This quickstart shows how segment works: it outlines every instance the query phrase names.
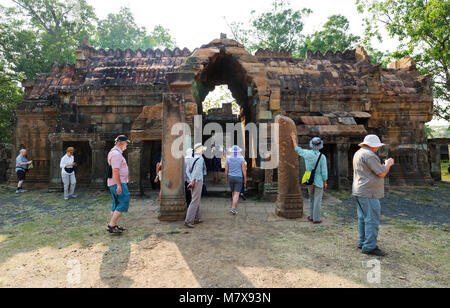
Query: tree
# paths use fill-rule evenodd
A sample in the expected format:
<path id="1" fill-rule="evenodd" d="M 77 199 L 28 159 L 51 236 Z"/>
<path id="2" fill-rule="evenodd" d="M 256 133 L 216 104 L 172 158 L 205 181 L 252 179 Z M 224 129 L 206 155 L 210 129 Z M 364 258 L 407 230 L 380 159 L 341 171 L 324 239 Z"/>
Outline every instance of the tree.
<path id="1" fill-rule="evenodd" d="M 5 69 L 5 63 L 0 61 L 0 142 L 11 142 L 11 133 L 12 129 L 11 124 L 12 115 L 17 105 L 23 98 L 23 93 L 21 89 L 16 82 L 12 78 L 11 74 L 7 73 Z"/>
<path id="2" fill-rule="evenodd" d="M 232 108 L 233 114 L 239 114 L 240 110 L 240 106 L 237 103 L 227 85 L 222 85 L 218 86 L 206 96 L 202 104 L 203 108 L 203 112 L 207 114 L 210 109 L 217 108 L 222 108 L 223 103 L 232 103 Z"/>
<path id="3" fill-rule="evenodd" d="M 313 34 L 306 37 L 305 42 L 296 53 L 297 57 L 304 58 L 307 50 L 316 51 L 321 51 L 323 54 L 329 50 L 333 52 L 346 50 L 355 46 L 360 41 L 360 37 L 349 33 L 349 21 L 344 15 L 332 15 L 324 25 L 322 31 L 318 31 Z"/>
<path id="4" fill-rule="evenodd" d="M 49 71 L 51 66 L 54 62 L 65 63 L 73 63 L 75 59 L 75 50 L 86 37 L 90 37 L 95 29 L 96 16 L 92 7 L 83 0 L 68 0 L 63 2 L 58 0 L 11 0 L 16 6 L 11 8 L 1 7 L 0 12 L 1 19 L 0 26 L 0 58 L 6 61 L 5 68 L 14 71 L 18 77 L 22 74 L 27 78 L 34 78 L 37 73 L 44 73 Z"/>
<path id="5" fill-rule="evenodd" d="M 301 10 L 296 11 L 290 8 L 290 2 L 283 0 L 276 0 L 272 5 L 272 9 L 268 12 L 257 15 L 255 11 L 251 11 L 251 16 L 250 22 L 251 28 L 246 29 L 243 23 L 233 22 L 229 25 L 235 39 L 241 42 L 251 53 L 260 48 L 279 51 L 283 50 L 290 51 L 295 51 L 304 38 L 302 34 L 304 24 L 302 19 L 313 12 L 309 9 L 305 8 Z"/>
<path id="6" fill-rule="evenodd" d="M 366 26 L 366 41 L 376 37 L 381 41 L 380 29 L 385 28 L 390 37 L 398 39 L 400 43 L 398 48 L 391 56 L 391 60 L 398 59 L 406 55 L 411 55 L 417 63 L 418 70 L 423 74 L 432 74 L 434 82 L 433 93 L 438 102 L 435 106 L 434 113 L 436 117 L 450 121 L 450 54 L 449 50 L 450 28 L 450 2 L 439 0 L 386 0 L 382 1 L 370 0 L 356 0 L 359 12 L 366 15 L 364 19 Z"/>
<path id="7" fill-rule="evenodd" d="M 137 25 L 134 17 L 130 9 L 126 7 L 122 7 L 118 14 L 109 14 L 106 19 L 100 21 L 98 25 L 96 38 L 94 45 L 100 48 L 123 49 L 129 48 L 134 50 L 152 48 L 165 48 L 165 47 L 173 49 L 176 45 L 174 40 L 167 29 L 160 25 L 155 26 L 154 30 L 148 36 L 146 29 Z"/>

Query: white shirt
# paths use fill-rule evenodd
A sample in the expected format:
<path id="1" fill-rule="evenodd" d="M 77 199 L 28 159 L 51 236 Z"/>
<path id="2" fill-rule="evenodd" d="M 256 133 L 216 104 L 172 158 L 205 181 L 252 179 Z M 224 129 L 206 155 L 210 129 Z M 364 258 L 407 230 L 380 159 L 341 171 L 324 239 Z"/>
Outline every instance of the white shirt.
<path id="1" fill-rule="evenodd" d="M 66 154 L 61 158 L 60 165 L 61 170 L 62 168 L 62 173 L 68 175 L 69 173 L 67 173 L 64 169 L 68 164 L 72 164 L 74 161 L 74 155 L 70 156 L 70 157 Z M 75 170 L 73 173 L 70 173 L 71 174 L 75 174 Z"/>

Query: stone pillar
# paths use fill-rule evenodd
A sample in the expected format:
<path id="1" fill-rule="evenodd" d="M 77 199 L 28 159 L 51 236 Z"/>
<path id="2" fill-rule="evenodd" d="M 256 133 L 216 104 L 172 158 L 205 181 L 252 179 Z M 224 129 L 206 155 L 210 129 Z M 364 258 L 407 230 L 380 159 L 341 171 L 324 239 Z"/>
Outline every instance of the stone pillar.
<path id="1" fill-rule="evenodd" d="M 185 219 L 186 211 L 186 203 L 184 189 L 184 170 L 183 172 L 184 161 L 183 157 L 177 158 L 173 157 L 171 150 L 173 142 L 181 136 L 171 135 L 171 128 L 177 123 L 185 122 L 185 108 L 182 94 L 171 94 L 165 93 L 163 96 L 163 114 L 162 157 L 162 195 L 159 219 L 162 221 L 180 221 Z"/>
<path id="2" fill-rule="evenodd" d="M 105 150 L 105 141 L 99 140 L 90 140 L 89 143 L 92 152 L 91 159 L 91 177 L 89 187 L 89 189 L 96 190 L 106 190 L 107 166 L 107 154 Z"/>
<path id="3" fill-rule="evenodd" d="M 278 179 L 278 195 L 276 205 L 276 215 L 287 218 L 298 218 L 302 217 L 303 211 L 303 202 L 299 185 L 298 174 L 299 176 L 299 162 L 297 153 L 294 151 L 290 135 L 293 131 L 295 133 L 297 132 L 295 124 L 290 118 L 282 116 L 277 116 L 274 122 L 279 124 L 279 156 Z"/>
<path id="4" fill-rule="evenodd" d="M 341 144 L 337 144 L 337 175 L 338 189 L 348 189 L 352 186 L 349 180 L 349 176 L 348 172 L 349 168 L 348 164 L 349 160 L 348 154 L 350 146 L 351 145 L 347 143 L 343 143 Z"/>
<path id="5" fill-rule="evenodd" d="M 141 178 L 142 161 L 143 145 L 143 141 L 134 141 L 128 145 L 128 162 L 130 173 L 130 179 L 128 187 L 131 195 L 137 196 L 141 196 L 143 192 Z"/>
<path id="6" fill-rule="evenodd" d="M 48 138 L 49 138 L 50 160 L 50 168 L 49 181 L 48 188 L 49 192 L 60 192 L 63 190 L 63 186 L 61 176 L 60 160 L 64 153 L 63 146 L 63 142 L 58 134 L 50 134 Z"/>
<path id="7" fill-rule="evenodd" d="M 430 157 L 429 157 L 431 168 L 431 177 L 432 177 L 434 181 L 440 181 L 442 180 L 441 167 L 441 160 L 440 145 L 435 142 L 431 139 L 428 144 L 430 153 Z"/>

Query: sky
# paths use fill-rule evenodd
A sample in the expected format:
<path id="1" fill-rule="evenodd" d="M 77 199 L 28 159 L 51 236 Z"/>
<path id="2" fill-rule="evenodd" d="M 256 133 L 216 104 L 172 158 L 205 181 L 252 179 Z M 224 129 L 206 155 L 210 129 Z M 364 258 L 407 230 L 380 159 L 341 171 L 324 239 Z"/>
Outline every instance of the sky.
<path id="1" fill-rule="evenodd" d="M 169 29 L 181 48 L 186 47 L 192 50 L 215 39 L 220 37 L 220 33 L 227 33 L 229 38 L 233 38 L 226 23 L 224 17 L 230 22 L 237 21 L 248 22 L 251 11 L 262 12 L 268 11 L 271 7 L 272 0 L 166 0 L 87 0 L 95 9 L 98 16 L 103 19 L 108 13 L 116 12 L 123 6 L 130 7 L 135 16 L 137 23 L 151 30 L 155 25 L 160 24 Z M 304 33 L 308 34 L 320 29 L 330 15 L 337 14 L 345 15 L 350 20 L 350 30 L 353 34 L 362 35 L 363 30 L 362 23 L 362 16 L 357 13 L 355 0 L 318 0 L 314 1 L 296 0 L 291 0 L 291 5 L 293 9 L 310 8 L 314 12 L 305 21 Z"/>

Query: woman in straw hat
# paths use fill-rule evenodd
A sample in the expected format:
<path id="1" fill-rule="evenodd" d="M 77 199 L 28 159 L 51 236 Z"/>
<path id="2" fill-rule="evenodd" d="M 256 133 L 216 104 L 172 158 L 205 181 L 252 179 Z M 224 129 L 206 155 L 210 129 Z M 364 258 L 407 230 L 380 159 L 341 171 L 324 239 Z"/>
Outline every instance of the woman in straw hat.
<path id="1" fill-rule="evenodd" d="M 203 157 L 203 155 L 207 148 L 200 143 L 194 145 L 194 157 L 190 160 L 188 162 L 186 166 L 186 177 L 191 181 L 187 188 L 191 190 L 191 201 L 187 213 L 185 221 L 185 226 L 189 228 L 194 228 L 194 225 L 202 222 L 200 218 L 200 208 L 203 186 L 204 181 L 204 177 L 206 174 L 206 166 Z"/>
<path id="2" fill-rule="evenodd" d="M 77 165 L 74 161 L 74 148 L 69 146 L 66 150 L 66 155 L 63 156 L 60 161 L 61 175 L 64 186 L 64 198 L 66 201 L 70 198 L 76 198 L 76 195 L 74 193 L 76 184 L 76 180 L 74 168 Z"/>
<path id="3" fill-rule="evenodd" d="M 243 187 L 245 187 L 247 183 L 247 178 L 245 160 L 242 155 L 242 150 L 239 146 L 235 145 L 228 150 L 229 156 L 226 162 L 225 173 L 226 177 L 226 181 L 230 186 L 231 191 L 232 195 L 232 207 L 229 211 L 234 215 L 238 215 L 238 208 L 237 210 L 240 195 Z"/>

